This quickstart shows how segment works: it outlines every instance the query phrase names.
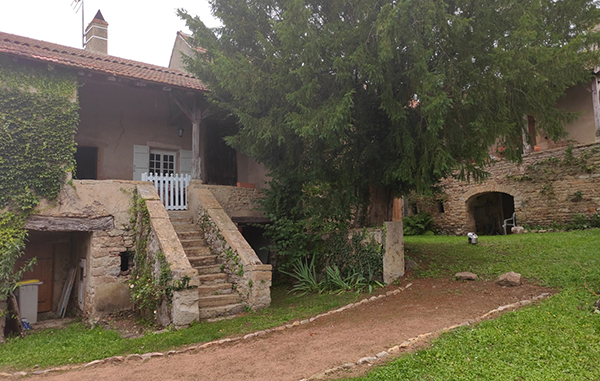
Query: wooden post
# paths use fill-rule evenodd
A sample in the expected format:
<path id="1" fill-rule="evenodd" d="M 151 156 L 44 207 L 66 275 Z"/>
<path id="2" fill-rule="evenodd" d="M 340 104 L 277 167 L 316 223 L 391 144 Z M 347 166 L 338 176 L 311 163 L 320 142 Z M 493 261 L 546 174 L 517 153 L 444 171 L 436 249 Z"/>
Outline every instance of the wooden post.
<path id="1" fill-rule="evenodd" d="M 596 128 L 595 132 L 596 140 L 600 139 L 600 101 L 599 92 L 598 79 L 595 75 L 592 81 L 592 99 L 594 115 L 595 127 Z"/>
<path id="2" fill-rule="evenodd" d="M 402 199 L 400 198 L 394 198 L 393 200 L 393 204 L 392 221 L 401 221 L 402 219 Z"/>
<path id="3" fill-rule="evenodd" d="M 191 175 L 192 179 L 196 180 L 201 179 L 202 172 L 201 169 L 200 144 L 200 128 L 201 118 L 195 116 L 192 122 L 192 168 Z"/>
<path id="4" fill-rule="evenodd" d="M 202 169 L 206 165 L 202 159 L 204 155 L 204 147 L 200 143 L 205 141 L 204 130 L 202 123 L 202 115 L 209 109 L 207 108 L 203 113 L 197 103 L 195 98 L 192 110 L 174 93 L 173 98 L 174 102 L 178 105 L 181 110 L 188 118 L 192 124 L 192 161 L 191 178 L 194 180 L 205 180 L 202 176 L 206 177 L 206 171 Z"/>

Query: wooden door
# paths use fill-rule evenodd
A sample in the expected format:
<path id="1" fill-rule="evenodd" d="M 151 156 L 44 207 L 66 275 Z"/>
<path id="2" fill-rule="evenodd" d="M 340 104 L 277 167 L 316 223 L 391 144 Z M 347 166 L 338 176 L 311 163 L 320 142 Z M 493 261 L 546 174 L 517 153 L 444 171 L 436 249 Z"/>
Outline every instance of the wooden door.
<path id="1" fill-rule="evenodd" d="M 54 258 L 53 251 L 54 244 L 45 242 L 29 242 L 26 246 L 25 253 L 21 256 L 17 262 L 17 268 L 22 268 L 29 259 L 33 258 L 37 258 L 37 262 L 32 269 L 24 274 L 22 280 L 37 279 L 44 283 L 38 287 L 38 313 L 52 311 L 53 271 Z"/>

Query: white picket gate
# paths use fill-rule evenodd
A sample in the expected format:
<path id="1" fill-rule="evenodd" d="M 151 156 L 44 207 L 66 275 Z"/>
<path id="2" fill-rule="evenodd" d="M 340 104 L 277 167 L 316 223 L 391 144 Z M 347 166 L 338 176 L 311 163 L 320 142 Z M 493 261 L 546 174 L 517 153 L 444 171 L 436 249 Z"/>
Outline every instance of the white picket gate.
<path id="1" fill-rule="evenodd" d="M 163 175 L 151 173 L 142 173 L 142 181 L 148 181 L 153 182 L 161 200 L 167 210 L 187 210 L 187 196 L 186 189 L 189 184 L 191 179 L 191 175 L 181 175 L 177 174 Z"/>

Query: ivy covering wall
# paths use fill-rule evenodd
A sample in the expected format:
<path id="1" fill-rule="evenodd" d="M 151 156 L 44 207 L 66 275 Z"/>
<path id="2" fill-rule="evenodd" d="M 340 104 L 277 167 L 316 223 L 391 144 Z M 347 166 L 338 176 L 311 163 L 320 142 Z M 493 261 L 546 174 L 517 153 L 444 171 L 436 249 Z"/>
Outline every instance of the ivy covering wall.
<path id="1" fill-rule="evenodd" d="M 78 122 L 77 80 L 74 74 L 66 73 L 49 66 L 22 61 L 15 61 L 8 57 L 0 56 L 0 190 L 0 275 L 0 300 L 13 290 L 15 278 L 14 265 L 23 250 L 26 233 L 24 227 L 26 220 L 43 197 L 52 201 L 57 197 L 69 171 L 73 171 L 75 146 L 74 137 Z"/>

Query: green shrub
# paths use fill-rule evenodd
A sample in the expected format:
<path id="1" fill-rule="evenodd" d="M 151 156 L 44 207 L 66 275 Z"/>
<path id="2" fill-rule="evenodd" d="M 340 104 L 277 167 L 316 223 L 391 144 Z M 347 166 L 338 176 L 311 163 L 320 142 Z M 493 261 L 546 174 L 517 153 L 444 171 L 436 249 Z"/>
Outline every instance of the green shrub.
<path id="1" fill-rule="evenodd" d="M 594 228 L 599 228 L 600 226 L 600 213 L 595 213 L 590 216 L 590 226 Z"/>
<path id="2" fill-rule="evenodd" d="M 429 213 L 419 213 L 415 215 L 408 216 L 403 219 L 404 235 L 410 236 L 411 235 L 422 235 L 429 231 L 433 231 L 433 219 Z"/>
<path id="3" fill-rule="evenodd" d="M 375 280 L 381 280 L 383 271 L 383 247 L 365 229 L 361 232 L 354 232 L 349 240 L 347 231 L 340 231 L 332 234 L 323 244 L 324 250 L 324 267 L 338 267 L 342 277 L 347 278 L 355 274 L 359 274 L 369 283 Z"/>
<path id="4" fill-rule="evenodd" d="M 582 213 L 577 213 L 573 216 L 572 221 L 569 225 L 570 230 L 571 229 L 580 230 L 586 229 L 591 227 L 590 221 L 586 215 Z"/>
<path id="5" fill-rule="evenodd" d="M 296 280 L 296 282 L 290 291 L 295 292 L 299 292 L 301 296 L 310 293 L 321 293 L 325 288 L 324 282 L 318 279 L 315 264 L 315 255 L 309 260 L 298 260 L 293 266 L 293 271 L 287 272 L 289 271 L 279 270 L 283 273 L 290 276 Z"/>

